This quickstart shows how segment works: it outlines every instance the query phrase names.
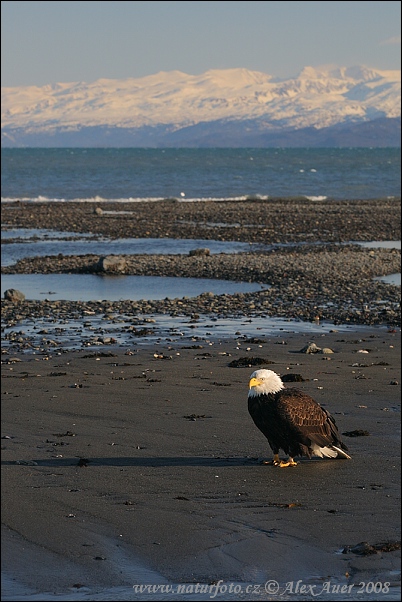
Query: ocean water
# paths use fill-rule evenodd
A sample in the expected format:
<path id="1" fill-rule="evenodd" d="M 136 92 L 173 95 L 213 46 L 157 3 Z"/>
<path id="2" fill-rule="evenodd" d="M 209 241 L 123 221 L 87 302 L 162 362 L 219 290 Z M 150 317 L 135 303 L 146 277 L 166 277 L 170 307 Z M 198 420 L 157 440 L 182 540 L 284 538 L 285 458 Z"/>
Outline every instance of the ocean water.
<path id="1" fill-rule="evenodd" d="M 362 199 L 396 197 L 401 195 L 401 151 L 397 148 L 287 149 L 133 149 L 122 148 L 56 149 L 1 149 L 1 177 L 2 201 L 22 199 L 27 200 L 55 200 L 59 201 L 78 200 L 156 200 L 166 198 L 193 200 L 220 199 L 244 199 L 250 197 L 308 197 L 314 199 Z"/>

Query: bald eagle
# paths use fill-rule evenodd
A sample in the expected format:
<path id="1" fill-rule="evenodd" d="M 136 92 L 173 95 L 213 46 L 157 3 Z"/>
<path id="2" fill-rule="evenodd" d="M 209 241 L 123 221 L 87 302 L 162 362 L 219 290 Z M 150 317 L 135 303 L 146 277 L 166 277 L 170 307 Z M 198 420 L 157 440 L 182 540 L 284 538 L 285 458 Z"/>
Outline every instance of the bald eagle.
<path id="1" fill-rule="evenodd" d="M 249 383 L 248 404 L 248 410 L 255 424 L 265 436 L 274 454 L 273 465 L 284 467 L 297 465 L 293 457 L 304 456 L 310 458 L 314 456 L 334 458 L 338 457 L 352 459 L 346 452 L 348 448 L 341 440 L 334 418 L 311 397 L 297 388 L 285 388 L 280 376 L 271 370 L 259 369 L 251 374 Z M 290 457 L 285 461 L 280 461 L 279 456 L 280 448 Z"/>

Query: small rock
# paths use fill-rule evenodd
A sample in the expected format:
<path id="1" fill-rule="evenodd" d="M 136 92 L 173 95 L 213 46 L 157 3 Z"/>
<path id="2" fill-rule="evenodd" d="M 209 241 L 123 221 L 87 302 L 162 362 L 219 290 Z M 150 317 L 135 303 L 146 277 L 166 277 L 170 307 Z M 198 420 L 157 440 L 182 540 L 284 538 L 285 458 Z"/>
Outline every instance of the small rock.
<path id="1" fill-rule="evenodd" d="M 311 342 L 309 342 L 305 347 L 300 350 L 300 353 L 304 353 L 309 354 L 317 353 L 322 351 L 315 343 Z"/>
<path id="2" fill-rule="evenodd" d="M 290 373 L 282 376 L 281 379 L 284 382 L 304 382 L 305 380 L 302 376 L 302 375 L 294 373 L 295 374 Z"/>
<path id="3" fill-rule="evenodd" d="M 270 360 L 263 358 L 259 357 L 245 356 L 247 357 L 242 357 L 236 360 L 231 361 L 228 365 L 230 367 L 244 367 L 259 366 L 269 364 L 273 364 L 274 362 Z"/>
<path id="4" fill-rule="evenodd" d="M 189 256 L 209 256 L 210 254 L 210 249 L 206 248 L 198 248 L 189 251 Z"/>
<path id="5" fill-rule="evenodd" d="M 362 555 L 364 556 L 368 555 L 377 554 L 378 553 L 376 549 L 371 545 L 367 542 L 361 542 L 350 549 L 351 552 L 358 555 Z"/>
<path id="6" fill-rule="evenodd" d="M 344 432 L 342 433 L 344 436 L 353 437 L 365 436 L 369 436 L 370 433 L 368 431 L 360 429 L 356 429 L 356 430 Z"/>
<path id="7" fill-rule="evenodd" d="M 97 267 L 98 271 L 109 273 L 120 273 L 124 272 L 127 267 L 127 263 L 125 257 L 119 256 L 110 255 L 106 256 L 100 258 Z"/>
<path id="8" fill-rule="evenodd" d="M 14 303 L 20 302 L 24 300 L 25 300 L 25 295 L 20 291 L 16 289 L 7 289 L 4 293 L 4 297 L 5 299 Z"/>

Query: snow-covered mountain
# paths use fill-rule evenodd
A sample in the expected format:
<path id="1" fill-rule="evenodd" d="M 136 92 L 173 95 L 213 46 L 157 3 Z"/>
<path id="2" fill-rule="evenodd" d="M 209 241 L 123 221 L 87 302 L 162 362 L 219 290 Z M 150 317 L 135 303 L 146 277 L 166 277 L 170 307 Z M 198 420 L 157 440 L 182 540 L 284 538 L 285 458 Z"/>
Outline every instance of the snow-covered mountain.
<path id="1" fill-rule="evenodd" d="M 176 71 L 160 73 L 142 78 L 118 80 L 100 79 L 92 83 L 75 82 L 35 87 L 2 87 L 2 146 L 248 146 L 271 146 L 285 144 L 292 146 L 325 146 L 333 138 L 333 146 L 339 146 L 339 140 L 344 139 L 345 145 L 370 146 L 399 145 L 398 127 L 401 112 L 400 71 L 380 71 L 363 67 L 318 69 L 306 66 L 296 78 L 280 80 L 263 73 L 243 69 L 211 70 L 196 76 Z"/>

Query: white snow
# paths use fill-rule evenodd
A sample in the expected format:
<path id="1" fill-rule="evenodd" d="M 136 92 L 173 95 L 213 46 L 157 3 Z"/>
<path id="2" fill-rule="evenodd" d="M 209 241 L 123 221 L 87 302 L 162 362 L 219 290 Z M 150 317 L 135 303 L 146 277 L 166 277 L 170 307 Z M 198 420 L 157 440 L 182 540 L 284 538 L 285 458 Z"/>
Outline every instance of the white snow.
<path id="1" fill-rule="evenodd" d="M 297 77 L 279 81 L 268 74 L 244 69 L 210 70 L 200 75 L 189 75 L 179 71 L 163 72 L 145 77 L 119 80 L 100 79 L 90 83 L 81 82 L 61 83 L 39 87 L 2 87 L 2 127 L 47 131 L 60 127 L 73 128 L 102 125 L 134 128 L 143 126 L 169 125 L 178 127 L 216 120 L 241 120 L 258 118 L 267 122 L 267 127 L 277 126 L 293 128 L 312 127 L 321 128 L 347 121 L 362 121 L 380 117 L 397 117 L 401 114 L 400 71 L 380 71 L 360 66 L 349 68 L 328 66 L 320 68 L 305 67 Z"/>

